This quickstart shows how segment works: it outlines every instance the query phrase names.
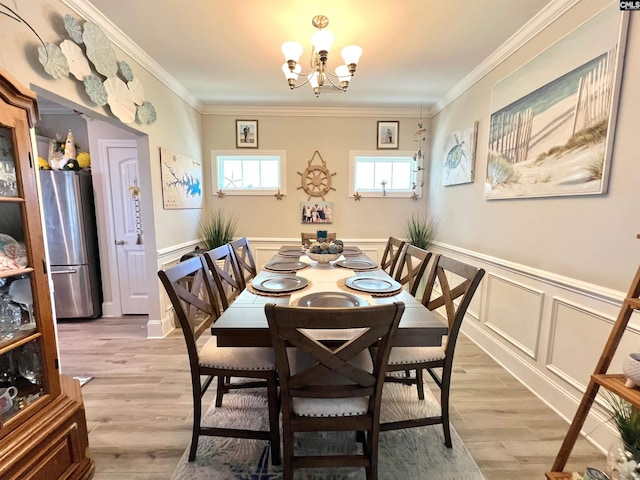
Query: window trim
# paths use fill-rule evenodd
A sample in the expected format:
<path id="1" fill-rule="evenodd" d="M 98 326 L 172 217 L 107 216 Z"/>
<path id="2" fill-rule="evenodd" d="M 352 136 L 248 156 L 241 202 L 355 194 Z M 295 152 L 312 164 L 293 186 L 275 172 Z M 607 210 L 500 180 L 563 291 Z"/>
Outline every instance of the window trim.
<path id="1" fill-rule="evenodd" d="M 355 179 L 355 169 L 356 157 L 379 157 L 382 159 L 392 157 L 404 157 L 413 158 L 415 151 L 400 150 L 384 151 L 376 150 L 372 151 L 350 150 L 349 153 L 349 197 L 353 197 L 357 192 L 361 197 L 368 198 L 383 198 L 381 187 L 378 191 L 356 192 L 354 187 Z M 415 180 L 418 185 L 415 190 L 404 192 L 387 192 L 384 198 L 413 198 L 415 194 L 418 198 L 422 198 L 422 192 L 423 188 L 419 185 L 420 180 L 417 172 Z"/>
<path id="2" fill-rule="evenodd" d="M 218 184 L 218 156 L 224 156 L 237 157 L 242 158 L 264 156 L 278 156 L 280 159 L 279 171 L 280 170 L 280 189 L 234 189 L 228 190 L 222 189 L 225 195 L 232 196 L 271 196 L 279 192 L 280 193 L 286 195 L 286 150 L 254 150 L 248 151 L 240 150 L 211 150 L 211 167 L 212 191 L 212 195 L 216 196 L 219 189 Z"/>

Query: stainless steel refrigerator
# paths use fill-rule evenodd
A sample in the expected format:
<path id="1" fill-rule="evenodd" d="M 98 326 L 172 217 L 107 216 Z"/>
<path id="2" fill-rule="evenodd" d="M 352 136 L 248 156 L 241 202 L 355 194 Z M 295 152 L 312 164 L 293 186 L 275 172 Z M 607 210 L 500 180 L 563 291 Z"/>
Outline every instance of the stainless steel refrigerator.
<path id="1" fill-rule="evenodd" d="M 95 318 L 102 315 L 102 295 L 92 182 L 90 172 L 40 170 L 40 176 L 47 242 L 54 289 L 54 299 L 57 318 Z"/>

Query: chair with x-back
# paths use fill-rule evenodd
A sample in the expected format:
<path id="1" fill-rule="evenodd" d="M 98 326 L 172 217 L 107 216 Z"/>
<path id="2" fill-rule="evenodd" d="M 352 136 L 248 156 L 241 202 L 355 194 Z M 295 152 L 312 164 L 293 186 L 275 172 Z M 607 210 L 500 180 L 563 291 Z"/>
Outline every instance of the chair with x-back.
<path id="1" fill-rule="evenodd" d="M 308 308 L 267 304 L 265 308 L 271 337 L 276 354 L 282 404 L 283 446 L 283 480 L 292 480 L 294 469 L 326 467 L 365 467 L 367 480 L 377 479 L 377 462 L 381 399 L 385 369 L 391 344 L 404 309 L 404 303 L 398 302 L 392 304 L 350 308 Z M 294 450 L 294 434 L 300 432 L 322 432 L 355 431 L 357 441 L 362 442 L 362 454 L 350 454 L 304 455 Z M 313 338 L 321 336 L 320 330 L 339 329 L 345 334 L 345 343 L 326 345 Z M 372 358 L 368 348 L 378 343 L 377 355 Z"/>
<path id="2" fill-rule="evenodd" d="M 194 461 L 200 435 L 268 440 L 271 444 L 272 464 L 280 464 L 279 403 L 277 388 L 277 377 L 274 352 L 272 348 L 253 348 L 217 347 L 216 337 L 209 338 L 200 349 L 197 344 L 199 338 L 220 315 L 220 310 L 213 291 L 211 290 L 212 280 L 207 277 L 211 274 L 200 257 L 194 257 L 158 272 L 159 277 L 171 301 L 185 340 L 189 359 L 194 411 L 191 445 L 189 453 L 189 461 Z M 223 427 L 202 426 L 202 398 L 215 377 L 219 378 L 230 376 L 246 379 L 245 388 L 267 387 L 269 418 L 269 431 L 261 431 L 242 428 L 235 429 L 227 425 Z"/>
<path id="3" fill-rule="evenodd" d="M 243 284 L 243 288 L 245 288 L 257 274 L 256 264 L 247 237 L 242 237 L 229 242 L 235 256 L 240 274 L 240 278 Z"/>
<path id="4" fill-rule="evenodd" d="M 240 270 L 235 256 L 233 250 L 228 243 L 208 251 L 203 254 L 204 260 L 211 272 L 216 286 L 216 292 L 220 297 L 221 306 L 223 311 L 227 309 L 230 305 L 244 289 L 244 284 Z"/>
<path id="5" fill-rule="evenodd" d="M 400 239 L 393 237 L 389 237 L 383 255 L 382 260 L 380 264 L 382 269 L 392 277 L 394 276 L 395 270 L 403 248 L 406 242 Z"/>
<path id="6" fill-rule="evenodd" d="M 461 325 L 469 305 L 485 273 L 482 269 L 442 255 L 436 255 L 427 280 L 422 302 L 428 309 L 438 311 L 443 308 L 449 327 L 448 335 L 441 346 L 433 347 L 392 347 L 389 359 L 388 371 L 399 371 L 416 370 L 415 378 L 387 377 L 387 381 L 396 381 L 417 384 L 419 399 L 424 400 L 423 379 L 422 373 L 425 368 L 439 387 L 441 392 L 441 415 L 419 419 L 404 420 L 382 424 L 381 431 L 443 423 L 445 446 L 452 448 L 449 418 L 449 403 L 451 376 L 456 343 Z M 440 376 L 433 370 L 442 368 Z"/>
<path id="7" fill-rule="evenodd" d="M 403 247 L 398 262 L 395 273 L 395 280 L 407 288 L 411 295 L 416 296 L 420 282 L 427 268 L 432 253 L 428 251 L 407 243 Z"/>

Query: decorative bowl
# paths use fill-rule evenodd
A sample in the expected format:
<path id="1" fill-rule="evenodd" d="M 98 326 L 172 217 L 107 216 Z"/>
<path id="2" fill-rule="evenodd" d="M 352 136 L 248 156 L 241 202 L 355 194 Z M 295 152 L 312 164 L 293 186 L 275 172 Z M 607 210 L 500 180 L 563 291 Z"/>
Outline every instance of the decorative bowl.
<path id="1" fill-rule="evenodd" d="M 636 385 L 640 386 L 640 353 L 631 353 L 624 359 L 622 367 L 623 372 L 626 378 L 626 386 L 633 389 Z"/>
<path id="2" fill-rule="evenodd" d="M 307 253 L 307 256 L 311 259 L 318 262 L 319 263 L 328 263 L 337 259 L 341 256 L 341 253 L 333 254 L 321 254 Z"/>

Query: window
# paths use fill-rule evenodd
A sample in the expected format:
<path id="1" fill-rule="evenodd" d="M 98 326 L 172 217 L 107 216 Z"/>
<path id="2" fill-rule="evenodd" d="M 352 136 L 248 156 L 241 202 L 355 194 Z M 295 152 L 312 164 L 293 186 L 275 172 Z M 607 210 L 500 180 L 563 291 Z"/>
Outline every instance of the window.
<path id="1" fill-rule="evenodd" d="M 238 153 L 238 151 L 212 151 L 212 184 L 214 185 L 213 194 L 220 190 L 229 195 L 271 195 L 277 192 L 286 193 L 285 176 L 285 151 L 261 151 L 257 150 L 250 153 Z"/>
<path id="2" fill-rule="evenodd" d="M 404 151 L 396 151 L 392 153 L 373 151 L 350 151 L 350 197 L 357 192 L 364 197 L 376 197 L 380 196 L 397 197 L 412 197 L 414 192 L 420 197 L 422 192 L 416 163 L 413 159 L 414 152 Z"/>

